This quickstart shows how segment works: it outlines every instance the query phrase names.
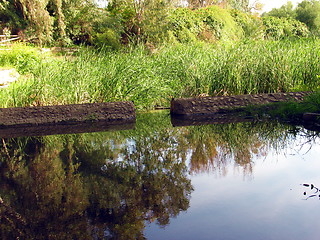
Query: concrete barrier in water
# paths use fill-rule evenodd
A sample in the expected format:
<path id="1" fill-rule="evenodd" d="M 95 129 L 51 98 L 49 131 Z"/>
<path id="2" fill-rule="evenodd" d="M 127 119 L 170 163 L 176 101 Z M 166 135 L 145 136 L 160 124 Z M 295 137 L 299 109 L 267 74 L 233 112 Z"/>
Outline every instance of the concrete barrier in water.
<path id="1" fill-rule="evenodd" d="M 248 106 L 251 105 L 258 105 L 278 102 L 291 101 L 302 101 L 304 97 L 311 94 L 311 92 L 291 92 L 289 93 L 280 93 L 260 94 L 244 95 L 222 96 L 207 97 L 187 98 L 172 99 L 170 111 L 172 115 L 208 115 L 216 113 Z"/>
<path id="2" fill-rule="evenodd" d="M 254 119 L 249 116 L 245 116 L 241 114 L 241 108 L 249 106 L 268 104 L 272 103 L 290 101 L 301 101 L 313 92 L 291 92 L 289 93 L 278 93 L 262 94 L 244 95 L 222 96 L 208 97 L 186 98 L 172 99 L 170 111 L 171 115 L 171 121 L 174 126 L 202 125 L 205 124 L 217 124 L 241 122 L 253 121 Z"/>
<path id="3" fill-rule="evenodd" d="M 136 118 L 136 114 L 134 104 L 131 102 L 110 102 L 106 103 L 94 103 L 46 106 L 25 107 L 7 108 L 0 108 L 0 137 L 5 138 L 23 136 L 36 136 L 58 134 L 89 132 L 116 130 L 134 128 Z"/>

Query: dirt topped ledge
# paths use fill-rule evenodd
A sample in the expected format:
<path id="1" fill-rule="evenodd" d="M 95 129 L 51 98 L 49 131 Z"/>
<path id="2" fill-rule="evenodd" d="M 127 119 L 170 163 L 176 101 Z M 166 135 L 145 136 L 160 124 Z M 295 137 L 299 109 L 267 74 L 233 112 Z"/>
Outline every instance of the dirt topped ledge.
<path id="1" fill-rule="evenodd" d="M 110 102 L 108 103 L 77 104 L 48 106 L 27 107 L 7 108 L 0 108 L 0 137 L 1 135 L 1 131 L 6 133 L 5 136 L 10 136 L 10 131 L 17 130 L 24 128 L 34 129 L 53 130 L 51 126 L 57 126 L 56 130 L 65 129 L 70 132 L 72 128 L 77 128 L 77 132 L 81 131 L 82 128 L 91 127 L 92 132 L 102 128 L 109 129 L 123 125 L 127 126 L 135 123 L 136 117 L 135 108 L 132 102 Z M 39 131 L 37 135 L 43 135 Z M 34 135 L 30 133 L 29 135 Z"/>
<path id="2" fill-rule="evenodd" d="M 227 110 L 235 109 L 251 105 L 258 105 L 278 102 L 291 101 L 302 101 L 304 97 L 311 94 L 313 92 L 291 92 L 289 93 L 278 93 L 262 94 L 244 95 L 222 96 L 209 97 L 187 98 L 172 99 L 171 104 L 171 110 L 170 108 L 171 115 L 181 115 L 185 116 L 198 115 L 206 115 L 218 113 Z"/>

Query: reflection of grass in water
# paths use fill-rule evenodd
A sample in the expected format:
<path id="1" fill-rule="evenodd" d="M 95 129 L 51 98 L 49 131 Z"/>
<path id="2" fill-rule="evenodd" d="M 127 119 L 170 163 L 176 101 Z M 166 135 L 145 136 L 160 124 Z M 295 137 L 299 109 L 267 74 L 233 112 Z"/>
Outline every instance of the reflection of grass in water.
<path id="1" fill-rule="evenodd" d="M 120 156 L 124 156 L 138 145 L 143 149 L 142 143 L 152 152 L 165 151 L 169 148 L 184 154 L 192 151 L 191 164 L 191 171 L 198 172 L 206 171 L 223 168 L 234 161 L 237 164 L 244 167 L 249 167 L 248 171 L 250 172 L 250 165 L 254 156 L 264 156 L 268 152 L 270 148 L 275 150 L 283 148 L 289 140 L 287 137 L 290 127 L 276 122 L 265 122 L 209 125 L 172 128 L 171 125 L 168 111 L 161 111 L 163 112 L 138 114 L 136 129 L 116 132 L 85 134 L 77 135 L 76 140 L 78 145 L 78 149 L 90 149 L 94 148 L 96 152 L 102 154 L 102 162 L 97 162 L 96 158 L 89 158 L 84 160 L 94 165 L 104 164 L 105 159 L 115 160 Z M 168 141 L 172 143 L 172 146 L 168 145 Z M 153 144 L 152 141 L 159 142 Z M 127 158 L 128 162 L 132 159 Z M 151 154 L 150 157 L 156 157 Z M 150 148 L 151 146 L 155 149 Z"/>
<path id="2" fill-rule="evenodd" d="M 303 113 L 320 113 L 320 92 L 316 91 L 305 98 L 302 102 L 296 102 L 292 101 L 269 104 L 258 106 L 251 107 L 251 106 L 244 109 L 247 113 L 249 115 L 264 119 L 267 118 L 277 119 L 297 124 L 301 124 L 303 121 Z M 315 119 L 315 122 L 319 123 L 319 119 Z"/>

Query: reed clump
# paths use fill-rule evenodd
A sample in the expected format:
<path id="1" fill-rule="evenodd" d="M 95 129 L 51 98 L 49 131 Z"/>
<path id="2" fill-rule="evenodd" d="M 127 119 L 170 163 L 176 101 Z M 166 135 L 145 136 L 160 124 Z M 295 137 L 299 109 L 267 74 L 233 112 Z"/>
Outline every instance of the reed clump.
<path id="1" fill-rule="evenodd" d="M 0 51 L 0 65 L 10 65 L 17 68 L 24 74 L 20 81 L 0 90 L 0 107 L 96 102 L 113 101 L 133 101 L 138 109 L 150 109 L 156 106 L 169 106 L 171 97 L 192 97 L 204 94 L 211 96 L 222 94 L 246 94 L 283 92 L 318 89 L 320 68 L 320 45 L 318 39 L 301 39 L 299 40 L 267 41 L 253 41 L 212 44 L 199 43 L 163 46 L 151 52 L 142 45 L 137 47 L 118 51 L 109 51 L 105 49 L 95 50 L 84 48 L 71 57 L 66 56 L 57 58 L 50 55 L 40 54 L 36 51 L 27 57 L 18 54 L 16 49 L 15 56 L 20 61 L 11 60 L 3 64 L 10 51 Z"/>

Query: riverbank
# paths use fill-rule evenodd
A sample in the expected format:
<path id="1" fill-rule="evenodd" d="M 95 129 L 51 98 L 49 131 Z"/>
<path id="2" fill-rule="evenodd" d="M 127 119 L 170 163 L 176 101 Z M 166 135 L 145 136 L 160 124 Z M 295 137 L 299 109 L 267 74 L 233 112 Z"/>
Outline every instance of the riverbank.
<path id="1" fill-rule="evenodd" d="M 142 44 L 133 48 L 116 51 L 112 51 L 105 49 L 96 50 L 89 48 L 81 48 L 70 56 L 62 53 L 45 52 L 28 46 L 14 45 L 10 51 L 0 51 L 0 66 L 15 67 L 21 76 L 18 81 L 4 89 L 0 89 L 0 107 L 16 107 L 90 103 L 122 101 L 134 101 L 137 110 L 151 110 L 157 108 L 168 108 L 172 98 L 185 98 L 201 96 L 224 96 L 248 94 L 306 91 L 315 91 L 319 85 L 320 61 L 318 57 L 320 50 L 319 40 L 310 39 L 288 41 L 253 41 L 213 44 L 197 43 L 168 45 L 159 47 L 157 52 L 151 53 Z"/>
<path id="2" fill-rule="evenodd" d="M 177 99 L 173 99 L 171 105 L 171 123 L 173 127 L 183 126 L 200 125 L 223 124 L 245 122 L 268 121 L 277 119 L 281 122 L 287 122 L 297 125 L 303 125 L 306 129 L 320 130 L 320 114 L 305 112 L 312 109 L 308 105 L 316 103 L 313 100 L 317 94 L 308 92 L 296 92 L 294 93 L 260 94 L 256 95 L 242 95 Z M 80 104 L 10 108 L 0 108 L 0 137 L 5 138 L 24 136 L 39 136 L 57 134 L 65 134 L 117 130 L 132 129 L 135 127 L 136 111 L 133 102 L 110 102 L 108 103 Z M 296 111 L 284 114 L 289 109 L 294 107 L 291 106 L 296 106 Z M 277 113 L 281 109 L 281 114 Z"/>

